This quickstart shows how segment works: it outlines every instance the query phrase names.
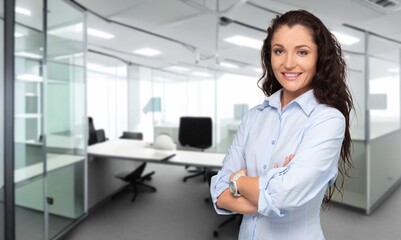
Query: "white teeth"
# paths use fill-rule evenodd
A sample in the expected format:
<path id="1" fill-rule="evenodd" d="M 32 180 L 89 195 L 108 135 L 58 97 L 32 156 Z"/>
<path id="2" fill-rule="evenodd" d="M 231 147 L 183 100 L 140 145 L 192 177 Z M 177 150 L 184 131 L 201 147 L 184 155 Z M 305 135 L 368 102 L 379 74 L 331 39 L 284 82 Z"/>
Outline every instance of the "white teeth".
<path id="1" fill-rule="evenodd" d="M 283 74 L 287 77 L 295 77 L 299 75 L 300 74 L 294 73 L 285 73 Z"/>

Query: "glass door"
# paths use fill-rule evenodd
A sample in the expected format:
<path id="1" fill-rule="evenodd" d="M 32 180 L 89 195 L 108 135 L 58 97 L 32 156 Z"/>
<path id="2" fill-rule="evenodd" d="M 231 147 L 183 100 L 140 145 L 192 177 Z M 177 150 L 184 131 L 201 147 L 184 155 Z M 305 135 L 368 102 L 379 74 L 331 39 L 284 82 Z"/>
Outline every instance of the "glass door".
<path id="1" fill-rule="evenodd" d="M 59 0 L 47 1 L 46 42 L 45 47 L 46 65 L 44 85 L 44 129 L 46 133 L 45 147 L 47 168 L 46 175 L 46 180 L 48 220 L 48 230 L 49 238 L 55 237 L 85 214 L 86 210 L 85 180 L 86 176 L 85 150 L 86 146 L 86 99 L 84 58 L 85 54 L 85 17 L 83 13 L 74 8 L 65 1 Z"/>
<path id="2" fill-rule="evenodd" d="M 42 100 L 43 96 L 43 53 L 44 45 L 43 22 L 43 4 L 42 0 L 15 0 L 16 7 L 15 16 L 15 46 L 14 50 L 15 58 L 15 64 L 14 121 L 14 136 L 15 140 L 14 144 L 15 204 L 15 224 L 16 239 L 21 240 L 27 239 L 38 240 L 45 239 L 44 189 L 45 173 L 45 157 L 43 149 L 43 126 L 42 128 L 43 116 Z"/>
<path id="3" fill-rule="evenodd" d="M 85 43 L 85 17 L 83 13 L 69 5 L 67 1 L 57 0 L 16 0 L 15 35 L 15 130 L 15 162 L 15 197 L 16 239 L 21 240 L 35 240 L 52 239 L 59 236 L 86 213 L 86 169 L 85 154 L 86 142 L 85 73 L 84 69 Z"/>

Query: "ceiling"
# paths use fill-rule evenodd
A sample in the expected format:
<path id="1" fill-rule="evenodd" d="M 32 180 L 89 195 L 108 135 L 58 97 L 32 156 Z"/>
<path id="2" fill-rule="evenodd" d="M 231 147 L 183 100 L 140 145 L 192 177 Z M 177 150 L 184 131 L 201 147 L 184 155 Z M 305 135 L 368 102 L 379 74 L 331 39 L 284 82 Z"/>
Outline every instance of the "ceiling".
<path id="1" fill-rule="evenodd" d="M 200 68 L 217 69 L 251 75 L 260 74 L 260 50 L 236 45 L 223 40 L 229 37 L 240 35 L 262 41 L 265 37 L 265 30 L 276 15 L 294 9 L 307 9 L 322 19 L 329 29 L 359 38 L 360 42 L 347 46 L 343 44 L 343 49 L 352 53 L 359 53 L 364 52 L 364 36 L 362 32 L 343 26 L 346 25 L 365 30 L 392 39 L 401 43 L 401 21 L 400 0 L 386 0 L 396 2 L 394 9 L 388 10 L 373 7 L 366 3 L 373 0 L 311 0 L 305 1 L 293 0 L 157 0 L 70 0 L 71 3 L 87 9 L 88 15 L 88 27 L 112 34 L 113 38 L 108 40 L 88 35 L 88 49 L 112 55 L 130 62 L 163 69 L 173 66 L 181 66 L 189 69 Z M 161 54 L 151 57 L 147 57 L 136 54 L 132 51 L 141 48 L 151 48 L 159 50 Z M 386 51 L 378 45 L 369 47 L 385 58 Z M 18 0 L 21 4 L 25 2 L 32 4 L 33 0 Z M 238 67 L 230 66 L 224 66 L 224 62 Z M 221 21 L 222 17 L 232 21 Z"/>

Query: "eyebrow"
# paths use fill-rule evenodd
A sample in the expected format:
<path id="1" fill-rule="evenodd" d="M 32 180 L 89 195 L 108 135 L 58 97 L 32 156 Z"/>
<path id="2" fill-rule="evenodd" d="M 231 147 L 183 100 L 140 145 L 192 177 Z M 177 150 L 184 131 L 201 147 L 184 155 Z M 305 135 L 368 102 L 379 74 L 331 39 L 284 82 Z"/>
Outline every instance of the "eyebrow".
<path id="1" fill-rule="evenodd" d="M 303 45 L 299 45 L 294 48 L 301 48 L 305 47 L 311 49 L 313 49 L 309 46 L 304 44 Z M 273 45 L 271 46 L 274 47 L 276 46 L 279 47 L 285 47 L 283 45 L 279 44 L 275 44 Z"/>

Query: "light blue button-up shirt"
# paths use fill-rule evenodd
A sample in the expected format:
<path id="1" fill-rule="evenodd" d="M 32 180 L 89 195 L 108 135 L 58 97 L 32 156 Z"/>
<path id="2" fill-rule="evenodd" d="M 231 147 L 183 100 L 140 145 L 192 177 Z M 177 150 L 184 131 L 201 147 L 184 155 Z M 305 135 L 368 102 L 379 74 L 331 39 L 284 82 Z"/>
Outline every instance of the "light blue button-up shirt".
<path id="1" fill-rule="evenodd" d="M 345 118 L 337 109 L 318 103 L 311 89 L 295 99 L 282 109 L 280 99 L 281 89 L 268 98 L 260 105 L 251 109 L 245 116 L 237 132 L 236 136 L 225 157 L 222 169 L 212 178 L 210 190 L 216 211 L 220 214 L 233 214 L 232 212 L 216 207 L 217 198 L 228 186 L 230 174 L 241 169 L 247 169 L 248 176 L 259 176 L 259 187 L 258 214 L 244 215 L 239 234 L 239 240 L 262 240 L 266 239 L 279 240 L 303 240 L 319 240 L 324 238 L 320 223 L 320 207 L 327 187 L 335 181 L 338 170 L 338 162 L 345 129 Z M 282 167 L 286 156 L 295 154 L 293 160 L 285 167 L 273 168 L 275 162 Z"/>

